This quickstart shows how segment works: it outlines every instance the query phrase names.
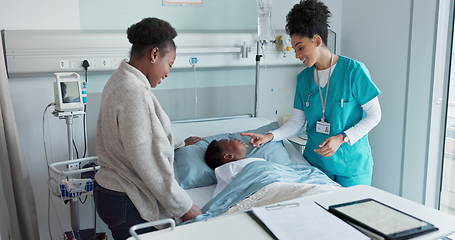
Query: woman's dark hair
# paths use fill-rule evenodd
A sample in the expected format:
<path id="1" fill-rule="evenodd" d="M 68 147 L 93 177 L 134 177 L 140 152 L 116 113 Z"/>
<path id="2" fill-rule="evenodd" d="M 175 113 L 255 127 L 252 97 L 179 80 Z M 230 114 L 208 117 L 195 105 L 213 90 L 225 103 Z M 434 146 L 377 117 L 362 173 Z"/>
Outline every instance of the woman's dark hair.
<path id="1" fill-rule="evenodd" d="M 170 48 L 171 47 L 175 49 L 175 44 L 173 40 L 177 35 L 177 33 L 173 27 L 167 22 L 163 20 L 156 18 L 144 18 L 139 22 L 132 25 L 127 29 L 127 36 L 129 41 L 132 45 L 130 57 L 140 57 L 144 56 L 145 52 L 148 50 L 156 47 L 160 49 L 161 55 L 165 55 Z"/>
<path id="2" fill-rule="evenodd" d="M 286 32 L 291 36 L 297 34 L 303 37 L 313 38 L 316 33 L 322 38 L 324 44 L 327 46 L 328 29 L 329 25 L 328 22 L 328 18 L 332 15 L 328 8 L 325 4 L 317 0 L 301 0 L 300 3 L 294 5 L 288 14 L 286 18 L 287 22 L 286 27 Z"/>
<path id="3" fill-rule="evenodd" d="M 224 164 L 223 163 L 222 158 L 223 160 L 223 150 L 219 145 L 217 140 L 213 140 L 208 146 L 206 152 L 205 151 L 205 156 L 204 158 L 207 165 L 212 169 L 214 169 Z"/>

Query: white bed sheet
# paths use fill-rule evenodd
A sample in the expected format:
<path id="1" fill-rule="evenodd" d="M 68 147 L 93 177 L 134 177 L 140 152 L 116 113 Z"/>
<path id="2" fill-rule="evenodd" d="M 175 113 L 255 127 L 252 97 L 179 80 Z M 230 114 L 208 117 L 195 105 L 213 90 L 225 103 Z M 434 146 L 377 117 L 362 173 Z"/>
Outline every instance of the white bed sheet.
<path id="1" fill-rule="evenodd" d="M 193 203 L 201 207 L 202 207 L 211 199 L 216 186 L 216 184 L 215 184 L 208 186 L 204 187 L 200 187 L 196 188 L 188 189 L 185 190 L 191 198 L 193 201 Z"/>
<path id="2" fill-rule="evenodd" d="M 198 122 L 180 123 L 173 123 L 172 127 L 177 137 L 184 139 L 190 136 L 197 136 L 204 137 L 224 133 L 238 132 L 257 128 L 272 122 L 272 120 L 261 118 L 245 118 L 238 118 L 219 120 Z M 210 200 L 215 189 L 215 185 L 211 185 L 209 186 L 190 189 L 185 190 L 190 196 L 195 204 L 202 207 Z M 292 160 L 296 162 L 303 162 L 309 164 L 303 157 L 301 153 L 288 141 L 284 139 L 284 144 Z"/>

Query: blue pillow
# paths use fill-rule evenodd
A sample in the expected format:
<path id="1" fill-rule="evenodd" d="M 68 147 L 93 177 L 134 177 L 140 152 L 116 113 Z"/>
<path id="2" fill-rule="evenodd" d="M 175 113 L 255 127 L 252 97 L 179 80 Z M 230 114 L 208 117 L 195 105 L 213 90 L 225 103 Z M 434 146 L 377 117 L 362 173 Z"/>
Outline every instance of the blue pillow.
<path id="1" fill-rule="evenodd" d="M 245 136 L 240 136 L 240 133 L 225 133 L 204 138 L 203 140 L 190 146 L 180 148 L 175 151 L 175 156 L 174 167 L 177 180 L 181 186 L 185 189 L 208 186 L 216 183 L 216 177 L 214 172 L 211 168 L 207 166 L 204 160 L 204 156 L 208 145 L 212 140 L 230 139 L 237 138 L 249 144 L 250 146 L 247 152 L 247 157 L 263 158 L 270 161 L 286 165 L 292 162 L 282 141 L 274 142 L 270 142 L 258 148 L 254 148 L 249 143 L 249 137 Z M 279 127 L 278 122 L 274 122 L 253 130 L 245 131 L 242 132 L 251 132 L 264 134 Z"/>

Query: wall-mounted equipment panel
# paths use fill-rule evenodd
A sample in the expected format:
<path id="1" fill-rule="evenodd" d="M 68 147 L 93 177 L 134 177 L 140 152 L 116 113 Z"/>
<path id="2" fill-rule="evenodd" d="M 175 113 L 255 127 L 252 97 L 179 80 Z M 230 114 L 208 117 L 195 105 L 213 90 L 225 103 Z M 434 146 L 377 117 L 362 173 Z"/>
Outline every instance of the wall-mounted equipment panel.
<path id="1" fill-rule="evenodd" d="M 125 32 L 109 31 L 85 31 L 63 30 L 3 30 L 2 35 L 5 46 L 5 54 L 9 76 L 34 73 L 49 73 L 65 71 L 82 71 L 82 60 L 88 60 L 90 64 L 90 71 L 111 71 L 117 68 L 120 62 L 128 58 L 131 45 L 128 41 Z M 231 67 L 254 66 L 256 54 L 256 33 L 227 33 L 205 32 L 203 33 L 180 33 L 175 40 L 177 47 L 177 57 L 173 68 L 191 68 L 195 65 L 199 68 L 222 67 Z M 264 49 L 265 58 L 261 65 L 277 66 L 284 65 L 297 65 L 301 64 L 294 56 L 292 51 L 285 54 L 270 43 Z"/>

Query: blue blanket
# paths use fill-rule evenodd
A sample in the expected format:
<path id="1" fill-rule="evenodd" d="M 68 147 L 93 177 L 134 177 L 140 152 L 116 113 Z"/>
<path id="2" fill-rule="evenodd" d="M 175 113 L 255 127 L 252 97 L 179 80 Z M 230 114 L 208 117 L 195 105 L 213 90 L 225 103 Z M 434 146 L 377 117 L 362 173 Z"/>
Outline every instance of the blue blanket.
<path id="1" fill-rule="evenodd" d="M 202 208 L 203 214 L 190 221 L 184 222 L 187 223 L 205 220 L 209 218 L 215 217 L 220 215 L 241 201 L 245 199 L 267 185 L 277 182 L 292 183 L 321 184 L 327 184 L 336 186 L 340 186 L 333 181 L 317 168 L 302 163 L 287 165 L 283 165 L 267 161 L 255 161 L 245 166 L 243 170 L 238 174 L 226 188 L 211 200 Z"/>

